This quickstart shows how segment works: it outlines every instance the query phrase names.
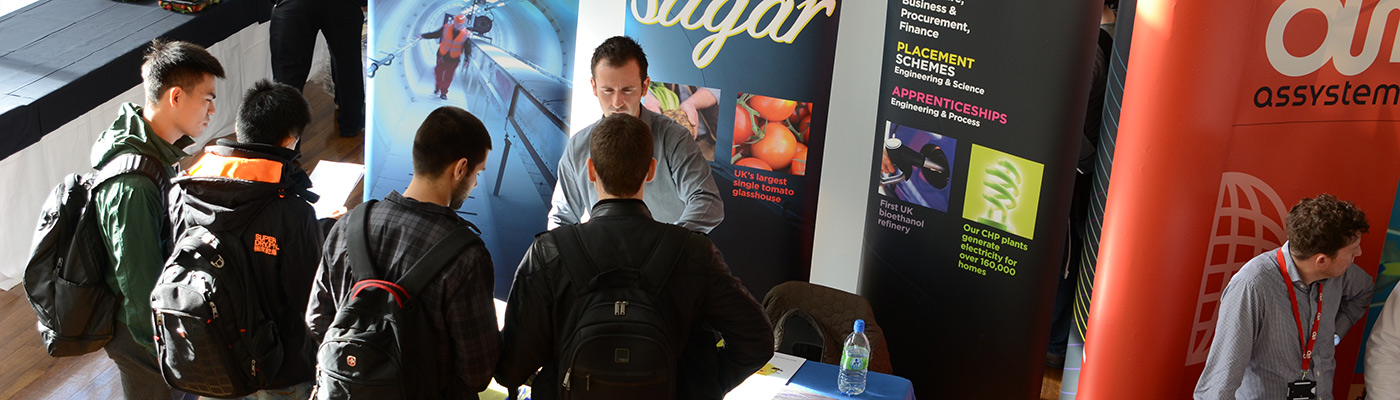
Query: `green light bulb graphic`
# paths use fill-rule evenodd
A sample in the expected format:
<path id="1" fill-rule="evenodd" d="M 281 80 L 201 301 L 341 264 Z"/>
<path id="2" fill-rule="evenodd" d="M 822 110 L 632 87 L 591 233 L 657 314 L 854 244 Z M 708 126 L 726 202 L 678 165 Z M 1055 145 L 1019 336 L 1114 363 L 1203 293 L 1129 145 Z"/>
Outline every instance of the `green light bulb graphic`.
<path id="1" fill-rule="evenodd" d="M 978 217 L 978 222 L 1003 230 L 1009 230 L 1009 218 L 1011 210 L 1017 207 L 1021 191 L 1022 176 L 1020 172 L 1013 163 L 1005 159 L 998 159 L 995 163 L 985 168 L 986 177 L 983 181 L 984 189 L 982 195 L 989 206 L 983 216 Z"/>

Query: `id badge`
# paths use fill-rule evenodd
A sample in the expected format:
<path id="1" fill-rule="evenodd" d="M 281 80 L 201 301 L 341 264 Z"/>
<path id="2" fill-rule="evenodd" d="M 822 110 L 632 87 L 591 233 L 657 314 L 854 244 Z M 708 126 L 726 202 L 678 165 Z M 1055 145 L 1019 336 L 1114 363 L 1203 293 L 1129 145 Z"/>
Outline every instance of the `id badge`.
<path id="1" fill-rule="evenodd" d="M 1288 393 L 1287 400 L 1317 400 L 1316 389 L 1316 384 L 1313 380 L 1301 379 L 1288 384 Z"/>

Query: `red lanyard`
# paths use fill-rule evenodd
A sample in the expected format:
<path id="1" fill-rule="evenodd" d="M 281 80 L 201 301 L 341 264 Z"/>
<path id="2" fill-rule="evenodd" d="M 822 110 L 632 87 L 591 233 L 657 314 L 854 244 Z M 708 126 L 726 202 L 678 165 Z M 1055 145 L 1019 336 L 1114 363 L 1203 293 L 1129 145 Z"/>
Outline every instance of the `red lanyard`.
<path id="1" fill-rule="evenodd" d="M 1279 265 L 1279 269 L 1284 279 L 1289 292 L 1289 299 L 1291 303 L 1293 312 L 1292 315 L 1298 328 L 1300 340 L 1300 345 L 1303 349 L 1302 358 L 1302 372 L 1306 375 L 1310 368 L 1310 364 L 1313 353 L 1313 349 L 1316 343 L 1316 338 L 1322 312 L 1322 284 L 1319 282 L 1318 295 L 1318 305 L 1317 305 L 1311 332 L 1308 336 L 1304 336 L 1303 328 L 1301 322 L 1298 318 L 1299 311 L 1298 302 L 1296 298 L 1292 280 L 1287 273 L 1286 266 L 1286 260 L 1280 248 L 1277 252 L 1277 257 Z"/>

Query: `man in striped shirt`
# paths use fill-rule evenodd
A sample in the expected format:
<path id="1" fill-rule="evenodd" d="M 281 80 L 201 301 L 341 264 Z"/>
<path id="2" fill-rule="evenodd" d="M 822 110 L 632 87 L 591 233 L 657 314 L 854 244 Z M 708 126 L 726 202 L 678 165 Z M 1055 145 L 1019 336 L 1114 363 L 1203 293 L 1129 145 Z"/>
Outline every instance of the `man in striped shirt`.
<path id="1" fill-rule="evenodd" d="M 1194 394 L 1195 399 L 1332 399 L 1335 342 L 1366 314 L 1373 287 L 1373 279 L 1352 261 L 1361 254 L 1360 238 L 1369 228 L 1365 215 L 1350 202 L 1323 194 L 1315 198 L 1304 199 L 1290 210 L 1285 220 L 1289 240 L 1280 248 L 1256 256 L 1232 277 L 1222 294 L 1214 341 Z"/>

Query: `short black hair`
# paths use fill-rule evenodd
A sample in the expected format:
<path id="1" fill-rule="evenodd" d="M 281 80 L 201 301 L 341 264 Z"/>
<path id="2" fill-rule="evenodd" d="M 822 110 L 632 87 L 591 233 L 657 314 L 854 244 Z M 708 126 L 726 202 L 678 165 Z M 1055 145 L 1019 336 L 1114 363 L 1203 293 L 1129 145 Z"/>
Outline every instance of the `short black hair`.
<path id="1" fill-rule="evenodd" d="M 653 139 L 650 128 L 639 118 L 623 113 L 608 115 L 600 121 L 592 128 L 589 142 L 590 158 L 605 191 L 615 196 L 632 196 L 644 185 L 650 162 L 654 158 Z"/>
<path id="2" fill-rule="evenodd" d="M 491 139 L 488 131 L 482 122 L 468 111 L 454 106 L 442 106 L 431 112 L 422 123 L 416 133 L 412 152 L 415 177 L 437 178 L 450 165 L 465 157 L 472 168 L 485 161 L 486 154 L 492 147 Z"/>
<path id="3" fill-rule="evenodd" d="M 644 52 L 639 44 L 629 37 L 625 36 L 615 36 L 606 40 L 596 48 L 591 59 L 590 70 L 591 76 L 596 76 L 596 68 L 599 62 L 605 60 L 610 66 L 620 67 L 630 60 L 636 60 L 641 74 L 641 79 L 646 80 L 648 63 Z"/>
<path id="4" fill-rule="evenodd" d="M 1285 223 L 1291 255 L 1296 259 L 1305 259 L 1319 253 L 1332 257 L 1336 256 L 1339 250 L 1348 246 L 1369 230 L 1369 224 L 1364 213 L 1351 202 L 1339 200 L 1332 195 L 1323 193 L 1315 198 L 1305 198 L 1289 210 Z"/>
<path id="5" fill-rule="evenodd" d="M 288 136 L 299 138 L 311 120 L 310 105 L 300 92 L 289 85 L 263 79 L 254 83 L 253 87 L 246 91 L 236 118 L 236 134 L 239 142 L 278 145 Z"/>
<path id="6" fill-rule="evenodd" d="M 186 89 L 202 81 L 206 73 L 219 78 L 225 78 L 225 72 L 219 61 L 203 47 L 189 42 L 168 40 L 158 38 L 153 40 L 145 53 L 142 68 L 143 83 L 147 102 L 156 102 L 162 93 L 173 87 L 180 87 Z"/>

